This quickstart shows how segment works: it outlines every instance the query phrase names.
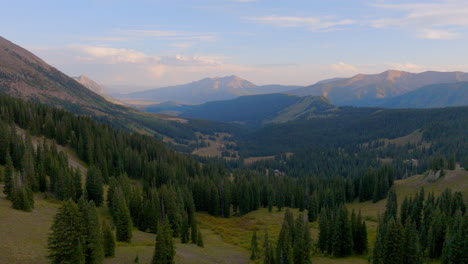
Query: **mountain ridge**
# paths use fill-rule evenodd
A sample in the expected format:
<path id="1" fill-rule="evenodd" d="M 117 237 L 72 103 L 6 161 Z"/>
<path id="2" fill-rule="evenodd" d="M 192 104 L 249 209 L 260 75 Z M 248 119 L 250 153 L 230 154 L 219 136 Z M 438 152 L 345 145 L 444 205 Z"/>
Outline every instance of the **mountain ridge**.
<path id="1" fill-rule="evenodd" d="M 428 71 L 420 73 L 413 73 L 395 70 L 388 70 L 378 74 L 358 74 L 349 78 L 331 80 L 324 82 L 320 82 L 306 87 L 288 91 L 288 93 L 301 96 L 311 95 L 314 96 L 325 96 L 333 103 L 339 105 L 368 106 L 377 106 L 381 104 L 383 99 L 392 98 L 415 90 L 428 85 L 442 83 L 451 83 L 464 81 L 468 81 L 468 73 L 460 72 L 444 72 Z"/>
<path id="2" fill-rule="evenodd" d="M 285 92 L 292 89 L 296 89 L 302 86 L 273 85 L 258 85 L 234 75 L 221 77 L 206 78 L 188 83 L 179 85 L 170 86 L 124 94 L 117 94 L 114 96 L 124 101 L 129 99 L 151 101 L 158 103 L 169 101 L 173 101 L 185 104 L 201 104 L 211 101 L 215 101 L 233 99 L 240 96 L 248 95 L 274 93 L 281 92 Z"/>

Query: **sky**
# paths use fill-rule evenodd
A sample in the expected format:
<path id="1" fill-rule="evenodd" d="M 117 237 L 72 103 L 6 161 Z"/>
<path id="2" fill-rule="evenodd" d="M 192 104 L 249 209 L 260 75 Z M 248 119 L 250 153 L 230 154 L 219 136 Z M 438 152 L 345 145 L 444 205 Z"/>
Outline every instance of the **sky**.
<path id="1" fill-rule="evenodd" d="M 236 75 L 257 84 L 310 85 L 320 80 L 337 77 L 348 77 L 359 73 L 370 74 L 377 73 L 390 69 L 418 72 L 429 70 L 444 71 L 468 71 L 468 0 L 435 0 L 431 1 L 409 0 L 218 0 L 78 0 L 0 0 L 1 11 L 0 22 L 0 35 L 31 51 L 48 63 L 70 76 L 83 74 L 116 91 L 126 92 L 186 83 L 208 77 Z"/>

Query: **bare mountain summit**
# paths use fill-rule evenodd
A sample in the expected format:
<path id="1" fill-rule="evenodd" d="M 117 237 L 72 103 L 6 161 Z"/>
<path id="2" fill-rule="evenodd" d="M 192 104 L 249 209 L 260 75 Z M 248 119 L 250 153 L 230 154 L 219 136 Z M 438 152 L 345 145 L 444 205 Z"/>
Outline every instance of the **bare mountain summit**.
<path id="1" fill-rule="evenodd" d="M 369 75 L 359 74 L 350 78 L 345 78 L 320 82 L 310 86 L 289 91 L 288 93 L 303 96 L 310 95 L 327 97 L 333 103 L 339 105 L 370 106 L 376 106 L 381 104 L 384 99 L 392 98 L 415 90 L 422 87 L 433 84 L 452 83 L 468 81 L 468 74 L 461 72 L 440 72 L 430 71 L 419 73 L 412 73 L 394 70 L 390 70 L 382 73 Z"/>
<path id="2" fill-rule="evenodd" d="M 201 104 L 209 101 L 213 101 L 233 99 L 243 95 L 247 95 L 262 94 L 282 92 L 293 89 L 299 88 L 299 86 L 267 85 L 259 86 L 252 83 L 237 76 L 232 75 L 223 77 L 207 78 L 186 84 L 166 87 L 127 94 L 115 95 L 117 98 L 149 101 L 156 102 L 162 102 L 171 101 L 188 104 Z"/>

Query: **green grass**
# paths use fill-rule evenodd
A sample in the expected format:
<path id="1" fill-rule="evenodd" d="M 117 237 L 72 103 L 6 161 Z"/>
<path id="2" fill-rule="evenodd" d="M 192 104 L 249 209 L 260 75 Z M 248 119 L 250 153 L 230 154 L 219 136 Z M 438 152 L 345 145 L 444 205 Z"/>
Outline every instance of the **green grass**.
<path id="1" fill-rule="evenodd" d="M 61 203 L 54 200 L 45 199 L 42 194 L 35 194 L 35 207 L 31 213 L 11 209 L 11 201 L 6 200 L 3 191 L 3 186 L 0 186 L 0 232 L 1 236 L 0 249 L 0 263 L 19 264 L 44 264 L 49 263 L 47 257 L 47 237 L 56 212 Z M 246 249 L 227 243 L 211 230 L 203 228 L 201 231 L 203 235 L 205 247 L 201 248 L 191 244 L 181 244 L 176 238 L 176 264 L 202 263 L 210 264 L 221 263 L 248 263 L 249 253 Z M 111 264 L 132 263 L 138 254 L 140 263 L 150 263 L 153 254 L 156 235 L 134 230 L 131 243 L 117 243 L 116 256 L 105 260 L 104 264 Z M 110 219 L 109 211 L 101 206 L 98 210 L 102 218 Z"/>
<path id="2" fill-rule="evenodd" d="M 176 239 L 176 263 L 248 263 L 250 242 L 253 230 L 257 230 L 260 248 L 263 244 L 264 229 L 268 229 L 270 240 L 274 245 L 276 241 L 283 221 L 284 211 L 278 213 L 275 207 L 272 213 L 263 208 L 240 217 L 233 217 L 228 219 L 215 217 L 199 212 L 197 216 L 204 237 L 205 247 L 201 248 L 191 244 L 181 244 Z M 10 201 L 6 201 L 0 185 L 0 232 L 1 236 L 0 251 L 0 263 L 43 264 L 48 263 L 46 246 L 50 226 L 60 202 L 44 198 L 43 194 L 35 194 L 35 209 L 29 213 L 12 209 Z M 454 171 L 447 171 L 446 176 L 434 182 L 427 181 L 424 175 L 418 175 L 402 180 L 396 181 L 395 185 L 400 205 L 404 196 L 413 195 L 422 185 L 427 192 L 432 191 L 438 196 L 445 188 L 451 188 L 455 191 L 462 191 L 466 201 L 468 197 L 468 172 L 458 169 Z M 154 248 L 155 235 L 134 230 L 133 238 L 131 243 L 119 243 L 116 252 L 116 257 L 104 260 L 106 264 L 123 263 L 132 263 L 138 254 L 140 263 L 147 263 L 151 260 Z M 382 200 L 376 203 L 369 202 L 361 203 L 355 202 L 346 205 L 350 209 L 360 210 L 365 218 L 368 229 L 369 246 L 372 247 L 375 240 L 378 213 L 383 213 L 386 201 Z M 367 262 L 367 256 L 353 256 L 342 259 L 337 259 L 315 254 L 312 261 L 316 264 L 341 263 L 363 263 Z M 318 223 L 313 221 L 310 225 L 313 240 L 317 241 L 318 231 Z M 110 219 L 107 208 L 98 208 L 99 212 L 102 218 Z M 299 213 L 297 209 L 291 210 L 295 216 Z"/>

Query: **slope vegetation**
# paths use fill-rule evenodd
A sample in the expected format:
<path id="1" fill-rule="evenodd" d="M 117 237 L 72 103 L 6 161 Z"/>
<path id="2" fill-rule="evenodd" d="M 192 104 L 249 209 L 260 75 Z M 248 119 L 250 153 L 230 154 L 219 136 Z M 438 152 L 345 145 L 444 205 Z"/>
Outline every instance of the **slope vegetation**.
<path id="1" fill-rule="evenodd" d="M 385 101 L 381 106 L 391 108 L 432 108 L 454 106 L 464 106 L 468 105 L 468 82 L 458 82 L 460 83 L 441 84 L 437 84 L 423 87 L 416 90 L 394 98 Z"/>

